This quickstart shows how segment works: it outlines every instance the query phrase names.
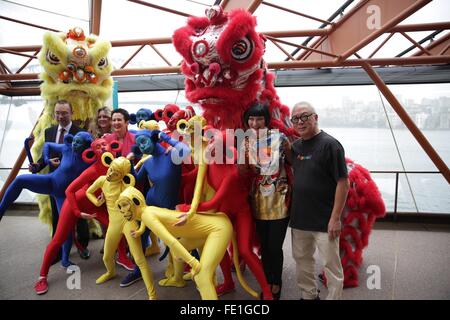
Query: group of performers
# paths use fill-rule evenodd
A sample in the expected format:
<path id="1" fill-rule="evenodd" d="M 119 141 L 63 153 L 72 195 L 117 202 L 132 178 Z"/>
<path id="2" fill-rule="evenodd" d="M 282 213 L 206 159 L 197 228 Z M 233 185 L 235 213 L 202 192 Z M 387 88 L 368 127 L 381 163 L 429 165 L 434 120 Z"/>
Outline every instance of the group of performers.
<path id="1" fill-rule="evenodd" d="M 207 17 L 190 17 L 186 25 L 173 32 L 173 45 L 183 58 L 181 70 L 185 77 L 185 93 L 188 100 L 202 109 L 202 116 L 196 115 L 192 107 L 181 109 L 172 103 L 154 112 L 144 108 L 131 115 L 124 109 L 109 110 L 104 106 L 112 91 L 112 66 L 107 55 L 112 44 L 93 35 L 86 36 L 80 28 L 71 29 L 68 33 L 46 32 L 39 60 L 43 68 L 41 94 L 45 101 L 44 111 L 34 131 L 33 157 L 41 159 L 39 165 L 31 162 L 30 169 L 34 173 L 18 176 L 9 187 L 0 203 L 0 219 L 24 188 L 40 194 L 50 195 L 56 200 L 53 238 L 46 249 L 35 291 L 40 295 L 48 291 L 47 275 L 62 246 L 61 264 L 66 268 L 73 264 L 69 259 L 74 227 L 79 221 L 96 219 L 106 231 L 103 254 L 106 271 L 95 281 L 98 285 L 116 276 L 114 257 L 118 250 L 118 263 L 133 271 L 121 282 L 121 286 L 127 286 L 143 278 L 150 299 L 157 299 L 152 272 L 144 256 L 159 252 L 157 237 L 166 245 L 170 253 L 165 278 L 159 281 L 160 286 L 183 287 L 188 279 L 194 280 L 202 299 L 213 299 L 234 289 L 231 273 L 231 253 L 239 281 L 248 294 L 261 299 L 280 299 L 283 257 L 282 246 L 287 227 L 290 196 L 290 168 L 272 157 L 262 159 L 268 154 L 283 159 L 283 143 L 297 136 L 290 120 L 290 109 L 281 103 L 274 86 L 274 75 L 267 71 L 264 60 L 265 36 L 255 31 L 257 19 L 245 10 L 235 9 L 228 13 L 218 5 L 205 11 Z M 340 239 L 346 286 L 358 285 L 358 269 L 374 220 L 385 213 L 384 205 L 375 184 L 366 170 L 347 160 L 352 187 L 345 212 L 343 234 Z M 83 122 L 98 117 L 94 130 L 76 132 L 67 130 L 54 135 L 53 142 L 47 142 L 47 130 L 57 112 L 55 105 L 62 100 L 72 105 L 73 120 Z M 266 129 L 265 138 L 252 144 L 226 143 L 235 139 L 227 134 L 227 129 L 245 129 L 251 121 L 255 121 L 255 130 Z M 249 150 L 266 150 L 263 158 L 256 159 L 257 174 L 252 166 L 245 168 L 238 166 L 236 152 L 243 148 L 244 159 L 250 160 Z M 241 274 L 241 265 L 247 265 L 261 287 L 256 292 L 247 285 Z M 220 264 L 224 282 L 218 285 L 215 280 L 216 267 Z M 42 217 L 49 206 L 42 197 L 38 197 Z M 47 174 L 34 174 L 47 164 L 53 169 Z M 278 212 L 274 220 L 281 223 L 273 224 L 267 217 L 267 213 Z M 128 130 L 128 124 L 137 124 L 137 130 Z M 258 233 L 261 248 L 259 249 L 254 233 Z M 158 123 L 164 122 L 166 129 L 160 130 Z M 281 170 L 272 171 L 273 164 Z M 149 231 L 152 245 L 148 245 Z"/>
<path id="2" fill-rule="evenodd" d="M 37 193 L 51 195 L 56 200 L 59 217 L 55 235 L 45 250 L 39 279 L 35 286 L 36 294 L 42 294 L 48 291 L 47 274 L 59 250 L 72 235 L 77 219 L 97 219 L 106 229 L 103 258 L 106 270 L 96 281 L 98 285 L 116 276 L 114 258 L 117 249 L 122 257 L 127 256 L 127 248 L 135 263 L 134 279 L 143 278 L 150 299 L 157 299 L 152 272 L 145 257 L 145 248 L 141 236 L 148 236 L 147 229 L 162 240 L 170 251 L 170 262 L 164 278 L 158 284 L 162 286 L 184 287 L 186 278 L 194 280 L 203 299 L 217 299 L 224 285 L 217 284 L 215 272 L 220 262 L 226 280 L 225 289 L 233 286 L 227 249 L 234 244 L 233 252 L 240 282 L 251 295 L 265 299 L 272 299 L 272 293 L 265 277 L 260 258 L 254 251 L 254 224 L 249 203 L 245 197 L 236 197 L 234 202 L 226 201 L 226 197 L 232 197 L 234 193 L 249 194 L 247 177 L 240 177 L 235 160 L 217 164 L 209 159 L 211 146 L 224 150 L 226 137 L 222 130 L 207 136 L 208 127 L 204 118 L 195 114 L 192 108 L 171 114 L 162 119 L 168 124 L 174 119 L 178 120 L 178 128 L 171 123 L 164 131 L 160 130 L 153 114 L 150 109 L 142 109 L 135 115 L 130 115 L 123 109 L 114 110 L 112 116 L 113 133 L 94 139 L 90 133 L 82 131 L 73 136 L 67 133 L 62 144 L 48 142 L 44 144 L 43 153 L 44 164 L 49 164 L 49 150 L 57 149 L 61 155 L 60 163 L 55 171 L 48 174 L 27 174 L 17 177 L 9 187 L 0 205 L 1 217 L 24 188 Z M 260 293 L 254 292 L 244 281 L 239 266 L 238 257 L 248 265 L 261 287 Z M 139 130 L 128 130 L 129 121 L 136 117 Z M 69 261 L 71 243 L 63 252 L 63 261 Z M 200 142 L 196 143 L 195 132 L 200 132 Z M 184 275 L 185 269 L 190 269 L 191 275 Z M 175 139 L 170 136 L 176 133 Z"/>

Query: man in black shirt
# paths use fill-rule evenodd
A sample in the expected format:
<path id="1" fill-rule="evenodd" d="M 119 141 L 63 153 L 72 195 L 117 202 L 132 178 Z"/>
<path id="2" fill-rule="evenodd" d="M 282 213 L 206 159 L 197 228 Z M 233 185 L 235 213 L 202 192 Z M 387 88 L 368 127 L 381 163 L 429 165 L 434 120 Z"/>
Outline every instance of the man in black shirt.
<path id="1" fill-rule="evenodd" d="M 324 264 L 325 275 L 327 279 L 328 291 L 327 299 L 341 299 L 342 293 L 344 276 L 339 254 L 339 237 L 341 230 L 341 214 L 344 208 L 349 186 L 348 176 L 343 146 L 336 139 L 319 129 L 318 122 L 318 115 L 312 106 L 306 102 L 300 102 L 295 105 L 292 112 L 292 120 L 294 128 L 301 138 L 293 143 L 288 155 L 294 171 L 294 181 L 292 203 L 290 214 L 291 219 L 290 224 L 292 235 L 292 248 L 297 267 L 297 280 L 302 299 L 319 299 L 314 270 L 315 263 L 313 255 L 317 247 Z"/>

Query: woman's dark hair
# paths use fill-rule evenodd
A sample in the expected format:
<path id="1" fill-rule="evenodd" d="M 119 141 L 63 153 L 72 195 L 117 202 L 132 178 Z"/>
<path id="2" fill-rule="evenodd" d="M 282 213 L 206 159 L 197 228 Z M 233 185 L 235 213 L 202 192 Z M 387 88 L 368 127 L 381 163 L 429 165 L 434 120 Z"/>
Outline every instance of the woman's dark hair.
<path id="1" fill-rule="evenodd" d="M 249 117 L 254 116 L 263 116 L 265 119 L 265 126 L 268 127 L 270 122 L 271 118 L 268 106 L 269 105 L 258 102 L 254 102 L 249 109 L 246 110 L 244 114 L 244 122 L 247 127 L 248 123 Z"/>
<path id="2" fill-rule="evenodd" d="M 113 110 L 111 114 L 111 118 L 115 113 L 119 113 L 123 115 L 125 121 L 129 121 L 130 119 L 130 115 L 127 110 L 120 108 Z"/>

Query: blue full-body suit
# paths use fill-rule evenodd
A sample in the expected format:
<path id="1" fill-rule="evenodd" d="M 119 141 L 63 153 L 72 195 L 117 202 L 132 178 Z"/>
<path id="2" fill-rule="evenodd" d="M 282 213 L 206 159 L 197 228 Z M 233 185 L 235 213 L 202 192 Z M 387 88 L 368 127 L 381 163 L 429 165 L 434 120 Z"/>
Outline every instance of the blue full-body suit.
<path id="1" fill-rule="evenodd" d="M 55 171 L 47 174 L 38 175 L 32 174 L 26 174 L 16 177 L 9 187 L 8 187 L 0 204 L 0 220 L 9 207 L 19 196 L 24 188 L 36 193 L 52 195 L 55 199 L 57 206 L 59 212 L 65 199 L 65 191 L 68 185 L 86 169 L 89 165 L 82 160 L 82 152 L 89 147 L 92 141 L 91 135 L 86 132 L 79 132 L 74 136 L 67 134 L 64 138 L 64 144 L 51 143 L 49 142 L 45 143 L 43 149 L 43 158 L 45 166 L 50 164 L 49 160 L 51 152 L 59 152 L 62 156 L 60 164 Z M 67 266 L 72 242 L 72 234 L 63 245 L 62 264 Z"/>

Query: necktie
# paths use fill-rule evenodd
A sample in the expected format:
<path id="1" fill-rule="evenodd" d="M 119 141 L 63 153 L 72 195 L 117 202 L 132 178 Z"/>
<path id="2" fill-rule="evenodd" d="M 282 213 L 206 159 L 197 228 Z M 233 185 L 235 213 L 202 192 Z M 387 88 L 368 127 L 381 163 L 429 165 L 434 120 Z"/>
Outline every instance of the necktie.
<path id="1" fill-rule="evenodd" d="M 58 144 L 63 144 L 64 140 L 64 134 L 65 130 L 66 129 L 62 128 L 60 130 L 60 135 L 58 140 Z"/>

